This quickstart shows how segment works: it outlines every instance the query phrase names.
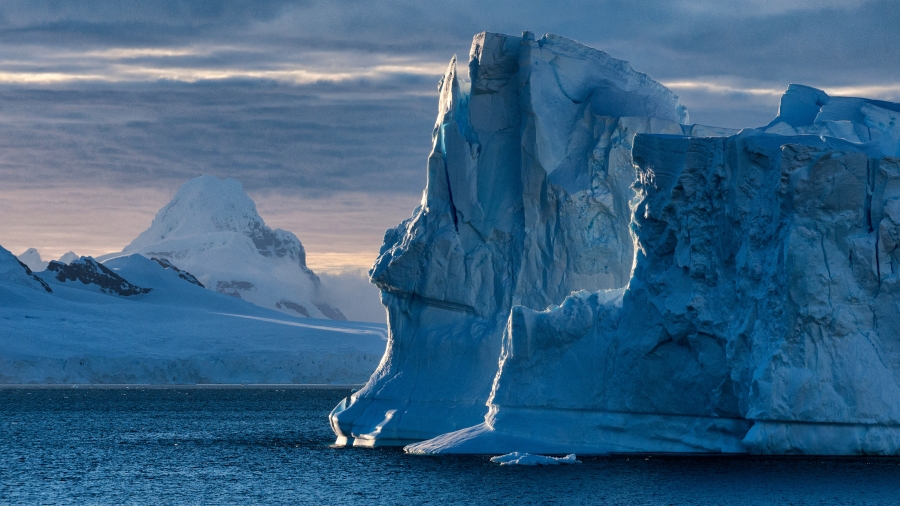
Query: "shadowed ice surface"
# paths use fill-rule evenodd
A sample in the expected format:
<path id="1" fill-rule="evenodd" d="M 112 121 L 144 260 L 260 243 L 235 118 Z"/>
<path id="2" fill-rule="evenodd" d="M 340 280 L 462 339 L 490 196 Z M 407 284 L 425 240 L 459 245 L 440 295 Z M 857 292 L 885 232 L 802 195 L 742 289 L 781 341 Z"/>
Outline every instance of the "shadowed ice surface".
<path id="1" fill-rule="evenodd" d="M 255 388 L 8 388 L 0 390 L 0 503 L 182 503 L 451 504 L 494 503 L 535 504 L 764 504 L 776 502 L 798 504 L 871 504 L 895 502 L 900 478 L 900 459 L 785 459 L 742 457 L 667 457 L 661 456 L 584 458 L 582 466 L 512 467 L 490 463 L 489 457 L 427 457 L 408 455 L 397 449 L 334 448 L 327 416 L 331 408 L 349 392 L 345 389 Z"/>

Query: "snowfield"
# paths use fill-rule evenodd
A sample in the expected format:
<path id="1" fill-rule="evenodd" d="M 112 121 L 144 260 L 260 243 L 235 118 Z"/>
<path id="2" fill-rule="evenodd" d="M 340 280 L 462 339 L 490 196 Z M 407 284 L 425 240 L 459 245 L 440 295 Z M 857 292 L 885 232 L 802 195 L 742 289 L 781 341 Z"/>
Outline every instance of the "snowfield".
<path id="1" fill-rule="evenodd" d="M 256 306 L 241 299 L 207 290 L 179 276 L 179 272 L 137 254 L 106 261 L 104 266 L 136 286 L 150 289 L 149 293 L 127 296 L 105 293 L 97 284 L 58 279 L 51 270 L 31 275 L 7 250 L 0 248 L 0 384 L 128 383 L 135 384 L 258 383 L 353 384 L 364 382 L 380 361 L 385 347 L 385 325 L 294 317 Z M 47 292 L 41 280 L 53 291 Z"/>

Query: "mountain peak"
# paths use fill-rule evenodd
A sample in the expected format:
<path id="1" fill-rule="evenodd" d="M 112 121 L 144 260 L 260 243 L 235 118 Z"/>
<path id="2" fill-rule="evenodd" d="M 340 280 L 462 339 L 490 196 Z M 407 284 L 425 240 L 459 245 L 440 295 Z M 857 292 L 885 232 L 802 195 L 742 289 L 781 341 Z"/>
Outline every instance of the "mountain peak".
<path id="1" fill-rule="evenodd" d="M 167 205 L 158 212 L 151 225 L 122 251 L 126 254 L 139 254 L 190 272 L 197 283 L 210 289 L 284 312 L 317 318 L 345 319 L 341 311 L 327 301 L 321 291 L 321 280 L 306 266 L 304 249 L 299 239 L 291 232 L 267 227 L 257 212 L 255 204 L 238 181 L 231 179 L 222 180 L 211 176 L 202 176 L 186 182 Z"/>
<path id="2" fill-rule="evenodd" d="M 72 251 L 69 251 L 60 257 L 58 261 L 64 264 L 68 264 L 80 258 L 81 257 Z"/>
<path id="3" fill-rule="evenodd" d="M 46 269 L 49 262 L 45 261 L 41 258 L 40 254 L 36 248 L 30 248 L 16 257 L 25 264 L 34 272 L 40 272 Z"/>
<path id="4" fill-rule="evenodd" d="M 298 238 L 290 232 L 269 228 L 258 214 L 255 203 L 244 191 L 240 181 L 229 178 L 222 180 L 208 174 L 190 180 L 183 184 L 171 201 L 158 212 L 150 226 L 122 251 L 132 252 L 166 241 L 193 238 L 205 235 L 226 232 L 238 233 L 251 239 L 259 254 L 266 256 L 287 257 L 298 261 L 302 268 L 306 269 L 304 249 Z"/>
<path id="5" fill-rule="evenodd" d="M 150 228 L 133 241 L 126 249 L 131 249 L 163 240 L 194 236 L 213 232 L 230 231 L 243 233 L 264 225 L 253 201 L 244 191 L 241 183 L 231 178 L 221 180 L 213 176 L 205 175 L 190 180 L 183 184 L 171 201 L 158 212 Z"/>

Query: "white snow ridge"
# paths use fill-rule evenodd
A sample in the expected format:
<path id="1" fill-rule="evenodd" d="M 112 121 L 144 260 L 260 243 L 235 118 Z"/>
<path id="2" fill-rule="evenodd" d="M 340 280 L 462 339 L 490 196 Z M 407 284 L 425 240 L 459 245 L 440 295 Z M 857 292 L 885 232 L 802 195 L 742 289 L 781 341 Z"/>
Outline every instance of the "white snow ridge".
<path id="1" fill-rule="evenodd" d="M 678 452 L 802 454 L 900 454 L 900 159 L 900 104 L 828 95 L 810 87 L 790 85 L 776 119 L 766 127 L 737 131 L 687 124 L 687 112 L 670 90 L 607 54 L 557 36 L 534 37 L 527 32 L 521 37 L 484 33 L 474 38 L 466 80 L 458 76 L 454 58 L 443 80 L 424 199 L 411 218 L 389 232 L 371 274 L 389 311 L 388 352 L 366 386 L 334 409 L 330 421 L 341 445 L 404 445 L 410 453 L 551 454 L 630 452 Z"/>

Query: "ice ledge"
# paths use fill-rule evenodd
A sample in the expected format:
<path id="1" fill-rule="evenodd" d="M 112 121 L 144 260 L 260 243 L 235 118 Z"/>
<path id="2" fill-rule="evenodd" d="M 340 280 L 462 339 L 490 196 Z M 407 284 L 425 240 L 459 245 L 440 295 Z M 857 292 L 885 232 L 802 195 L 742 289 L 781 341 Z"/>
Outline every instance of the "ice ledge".
<path id="1" fill-rule="evenodd" d="M 732 418 L 569 410 L 508 408 L 503 407 L 503 427 L 528 427 L 520 431 L 497 430 L 488 422 L 404 447 L 406 453 L 422 455 L 465 454 L 491 455 L 516 452 L 544 454 L 561 454 L 598 455 L 632 453 L 803 455 L 895 455 L 900 453 L 900 426 L 770 421 L 756 421 Z"/>
<path id="2" fill-rule="evenodd" d="M 406 446 L 405 451 L 412 454 L 428 455 L 447 454 L 497 454 L 517 452 L 544 454 L 565 454 L 572 453 L 590 455 L 617 453 L 652 452 L 667 453 L 746 453 L 741 442 L 754 422 L 737 418 L 711 417 L 613 412 L 607 411 L 509 407 L 503 406 L 493 419 L 490 414 L 487 421 L 479 425 Z"/>

